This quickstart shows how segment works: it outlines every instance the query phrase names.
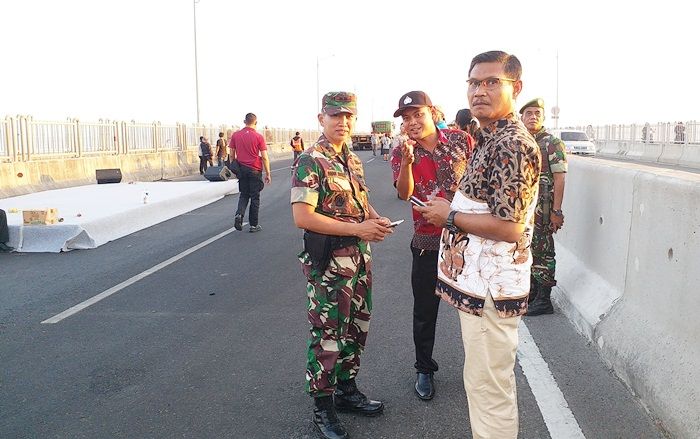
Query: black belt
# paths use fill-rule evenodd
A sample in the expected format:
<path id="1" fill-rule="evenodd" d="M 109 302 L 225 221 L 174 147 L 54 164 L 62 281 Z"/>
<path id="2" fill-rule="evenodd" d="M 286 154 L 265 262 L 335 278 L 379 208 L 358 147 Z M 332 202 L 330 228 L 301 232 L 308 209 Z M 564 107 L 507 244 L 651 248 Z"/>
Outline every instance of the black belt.
<path id="1" fill-rule="evenodd" d="M 344 236 L 326 235 L 306 230 L 304 234 L 304 249 L 309 255 L 311 259 L 313 268 L 323 272 L 327 267 L 332 256 L 332 251 L 359 244 L 359 238 L 352 236 Z"/>
<path id="2" fill-rule="evenodd" d="M 338 236 L 330 235 L 331 243 L 331 249 L 336 250 L 351 246 L 357 245 L 359 242 L 359 238 L 354 236 Z"/>

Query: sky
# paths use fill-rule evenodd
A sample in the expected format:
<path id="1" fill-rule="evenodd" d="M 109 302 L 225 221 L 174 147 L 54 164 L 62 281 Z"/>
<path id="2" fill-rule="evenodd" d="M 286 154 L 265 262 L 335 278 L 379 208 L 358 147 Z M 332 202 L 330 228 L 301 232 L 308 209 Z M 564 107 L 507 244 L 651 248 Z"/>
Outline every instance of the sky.
<path id="1" fill-rule="evenodd" d="M 559 126 L 689 120 L 698 119 L 700 91 L 694 80 L 700 69 L 700 58 L 695 51 L 697 20 L 680 1 L 521 1 L 501 0 L 496 2 L 356 0 L 350 2 L 259 0 L 252 1 L 194 0 L 0 0 L 0 116 L 31 115 L 38 120 L 64 120 L 69 117 L 87 121 L 102 119 L 194 123 L 197 118 L 193 11 L 196 7 L 200 121 L 204 123 L 240 125 L 247 111 L 258 114 L 259 126 L 305 129 L 317 127 L 318 93 L 341 90 L 356 92 L 358 99 L 357 131 L 368 131 L 372 120 L 391 120 L 403 92 L 423 89 L 445 111 L 449 122 L 460 108 L 467 108 L 466 83 L 471 57 L 488 50 L 502 50 L 517 55 L 523 66 L 523 90 L 517 101 L 520 105 L 537 96 L 545 99 L 548 126 L 554 126 L 550 109 L 558 102 L 560 113 Z"/>

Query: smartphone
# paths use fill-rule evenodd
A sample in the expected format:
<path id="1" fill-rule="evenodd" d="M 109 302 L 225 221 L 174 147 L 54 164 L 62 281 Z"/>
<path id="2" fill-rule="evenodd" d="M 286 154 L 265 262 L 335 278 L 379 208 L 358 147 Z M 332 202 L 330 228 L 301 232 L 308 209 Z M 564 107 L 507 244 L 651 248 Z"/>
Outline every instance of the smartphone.
<path id="1" fill-rule="evenodd" d="M 409 201 L 413 204 L 417 206 L 425 207 L 426 205 L 425 203 L 416 197 L 415 196 L 411 196 L 409 199 Z"/>
<path id="2" fill-rule="evenodd" d="M 391 222 L 389 226 L 387 227 L 394 227 L 404 222 L 404 219 L 402 219 L 395 221 Z"/>

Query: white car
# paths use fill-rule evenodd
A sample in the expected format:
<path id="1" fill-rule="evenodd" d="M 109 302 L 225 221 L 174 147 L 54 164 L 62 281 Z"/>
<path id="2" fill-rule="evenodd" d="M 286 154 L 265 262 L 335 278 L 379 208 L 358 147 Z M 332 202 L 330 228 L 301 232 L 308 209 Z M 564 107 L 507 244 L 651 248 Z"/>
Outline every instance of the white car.
<path id="1" fill-rule="evenodd" d="M 566 147 L 566 152 L 572 154 L 590 155 L 593 156 L 596 154 L 596 149 L 594 144 L 585 132 L 579 130 L 561 129 L 552 131 L 553 135 L 560 138 L 564 143 Z"/>

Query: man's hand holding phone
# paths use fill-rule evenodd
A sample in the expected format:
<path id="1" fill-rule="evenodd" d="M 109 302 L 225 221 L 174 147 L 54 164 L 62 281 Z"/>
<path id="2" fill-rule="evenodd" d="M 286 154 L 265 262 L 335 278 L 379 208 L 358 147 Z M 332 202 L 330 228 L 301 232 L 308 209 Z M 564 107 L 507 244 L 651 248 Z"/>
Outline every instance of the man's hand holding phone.
<path id="1" fill-rule="evenodd" d="M 412 195 L 409 199 L 409 202 L 415 206 L 424 207 L 426 206 L 425 202 L 422 201 L 415 196 Z"/>

